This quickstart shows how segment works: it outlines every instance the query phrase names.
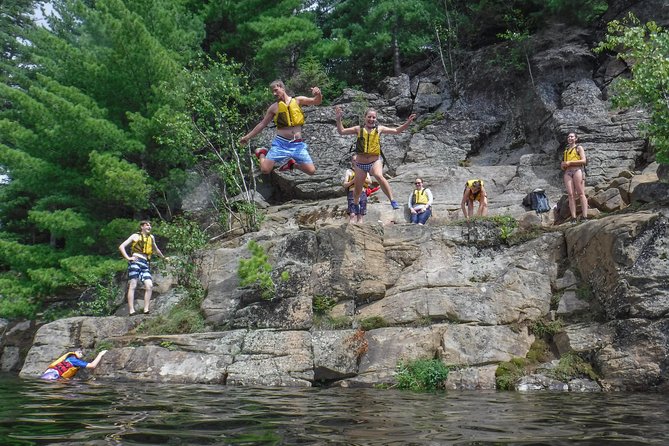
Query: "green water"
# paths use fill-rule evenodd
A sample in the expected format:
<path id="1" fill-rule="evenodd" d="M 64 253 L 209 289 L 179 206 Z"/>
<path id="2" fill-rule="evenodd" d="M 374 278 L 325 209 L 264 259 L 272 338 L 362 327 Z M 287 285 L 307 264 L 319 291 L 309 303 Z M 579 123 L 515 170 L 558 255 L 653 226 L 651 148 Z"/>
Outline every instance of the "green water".
<path id="1" fill-rule="evenodd" d="M 435 394 L 421 394 L 391 390 L 346 389 L 251 388 L 202 385 L 177 385 L 99 381 L 60 383 L 45 382 L 0 375 L 0 445 L 397 445 L 626 445 L 669 444 L 668 404 L 665 394 L 591 394 L 484 392 L 451 392 Z"/>

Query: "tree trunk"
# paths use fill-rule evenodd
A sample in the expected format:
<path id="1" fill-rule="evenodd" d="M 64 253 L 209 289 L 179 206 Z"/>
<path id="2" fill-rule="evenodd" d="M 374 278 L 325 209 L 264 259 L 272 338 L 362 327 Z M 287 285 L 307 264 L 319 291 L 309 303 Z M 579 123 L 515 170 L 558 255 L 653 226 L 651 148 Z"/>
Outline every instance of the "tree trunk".
<path id="1" fill-rule="evenodd" d="M 394 74 L 397 78 L 401 73 L 400 55 L 398 39 L 398 35 L 397 26 L 393 30 L 393 60 Z"/>

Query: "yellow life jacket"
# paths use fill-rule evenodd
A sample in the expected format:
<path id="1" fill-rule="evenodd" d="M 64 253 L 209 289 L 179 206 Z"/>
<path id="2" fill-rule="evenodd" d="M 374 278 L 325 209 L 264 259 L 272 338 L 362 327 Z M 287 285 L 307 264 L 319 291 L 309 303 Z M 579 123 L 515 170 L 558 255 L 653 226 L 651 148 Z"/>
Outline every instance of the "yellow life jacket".
<path id="1" fill-rule="evenodd" d="M 74 376 L 78 372 L 79 368 L 74 366 L 65 359 L 70 356 L 76 356 L 74 352 L 68 352 L 63 355 L 51 363 L 47 368 L 57 370 L 62 378 L 68 379 Z"/>
<path id="2" fill-rule="evenodd" d="M 477 200 L 483 189 L 484 185 L 483 180 L 477 179 L 473 179 L 471 180 L 467 180 L 465 189 L 469 188 L 470 190 L 469 200 Z M 476 181 L 480 183 L 480 188 L 478 192 L 473 192 L 471 189 Z"/>
<path id="3" fill-rule="evenodd" d="M 304 125 L 305 120 L 303 112 L 295 98 L 291 98 L 288 104 L 282 101 L 278 101 L 278 110 L 274 117 L 274 123 L 278 129 Z"/>
<path id="4" fill-rule="evenodd" d="M 355 171 L 351 170 L 347 172 L 346 182 L 350 182 L 354 180 L 355 176 Z M 369 179 L 367 174 L 365 180 L 363 184 L 363 189 L 364 189 L 368 188 L 370 184 Z M 352 184 L 348 189 L 349 191 L 353 191 L 355 188 L 355 184 Z"/>
<path id="5" fill-rule="evenodd" d="M 565 148 L 564 152 L 563 153 L 563 161 L 567 162 L 570 161 L 576 161 L 581 160 L 581 158 L 578 152 L 577 147 L 578 146 L 576 146 L 569 148 Z"/>
<path id="6" fill-rule="evenodd" d="M 428 204 L 429 200 L 428 196 L 426 192 L 426 188 L 421 190 L 414 190 L 413 195 L 413 202 L 414 206 L 419 204 L 424 205 Z"/>
<path id="7" fill-rule="evenodd" d="M 376 127 L 370 132 L 363 126 L 361 126 L 359 131 L 358 136 L 356 143 L 356 152 L 358 153 L 372 155 L 381 155 L 380 139 L 380 135 Z"/>
<path id="8" fill-rule="evenodd" d="M 131 247 L 131 254 L 140 254 L 145 255 L 149 260 L 151 256 L 153 249 L 153 238 L 151 235 L 145 236 L 141 233 L 138 233 L 139 239 L 132 242 Z"/>

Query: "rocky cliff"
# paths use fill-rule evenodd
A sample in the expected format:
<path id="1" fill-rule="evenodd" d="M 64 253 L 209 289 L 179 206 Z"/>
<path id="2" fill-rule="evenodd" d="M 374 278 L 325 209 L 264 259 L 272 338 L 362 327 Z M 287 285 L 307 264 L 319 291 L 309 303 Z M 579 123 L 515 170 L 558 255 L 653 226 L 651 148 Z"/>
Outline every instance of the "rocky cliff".
<path id="1" fill-rule="evenodd" d="M 125 318 L 121 304 L 118 315 L 106 318 L 71 318 L 39 327 L 21 368 L 21 349 L 6 335 L 3 339 L 2 363 L 5 370 L 20 367 L 23 377 L 39 375 L 49 361 L 71 346 L 113 346 L 94 374 L 100 379 L 129 379 L 150 381 L 303 386 L 319 385 L 362 386 L 393 383 L 398 362 L 420 358 L 439 358 L 451 368 L 446 387 L 454 389 L 494 389 L 500 364 L 541 354 L 514 384 L 517 389 L 626 390 L 667 389 L 669 285 L 669 182 L 658 179 L 651 149 L 637 130 L 645 115 L 638 110 L 612 110 L 605 85 L 622 70 L 615 60 L 595 57 L 591 51 L 597 32 L 554 25 L 533 38 L 531 59 L 532 78 L 501 63 L 504 46 L 487 47 L 469 55 L 463 64 L 457 86 L 448 81 L 438 60 L 399 78 L 387 79 L 376 93 L 348 90 L 333 102 L 342 106 L 350 123 L 357 120 L 356 111 L 368 105 L 377 109 L 380 124 L 396 126 L 412 111 L 420 115 L 412 130 L 382 141 L 389 162 L 388 175 L 398 201 L 406 202 L 417 176 L 422 177 L 435 196 L 434 215 L 426 227 L 408 225 L 406 211 L 392 209 L 381 191 L 371 200 L 365 225 L 347 225 L 343 216 L 347 202 L 340 184 L 351 139 L 336 134 L 333 106 L 308 108 L 305 135 L 318 170 L 314 176 L 288 172 L 258 177 L 267 213 L 260 231 L 226 240 L 202 253 L 199 267 L 206 294 L 202 307 L 210 332 L 186 335 L 144 336 L 134 332 L 143 317 Z M 567 132 L 577 131 L 589 157 L 587 189 L 593 220 L 574 226 L 562 224 L 565 208 L 559 160 Z M 278 291 L 272 300 L 261 299 L 257 290 L 238 286 L 238 259 L 250 256 L 245 242 L 257 240 L 269 254 Z M 505 219 L 478 220 L 467 226 L 458 215 L 464 181 L 477 177 L 485 180 L 492 216 L 509 216 L 521 223 L 515 228 Z M 588 380 L 576 375 L 562 379 L 551 372 L 568 355 L 575 355 L 594 369 Z M 556 210 L 540 216 L 522 206 L 523 197 L 536 186 L 544 188 Z M 156 297 L 154 314 L 168 310 L 179 294 L 166 288 Z M 206 198 L 184 200 L 184 207 L 206 217 Z M 268 143 L 271 132 L 265 133 L 256 144 Z M 560 329 L 546 333 L 548 324 Z"/>

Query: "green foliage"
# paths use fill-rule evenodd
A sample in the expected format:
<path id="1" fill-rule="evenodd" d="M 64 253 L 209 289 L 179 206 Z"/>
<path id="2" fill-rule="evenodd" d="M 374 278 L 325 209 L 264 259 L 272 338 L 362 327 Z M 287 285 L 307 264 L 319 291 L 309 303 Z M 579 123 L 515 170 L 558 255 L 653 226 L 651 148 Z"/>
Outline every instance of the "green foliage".
<path id="1" fill-rule="evenodd" d="M 657 160 L 662 163 L 669 163 L 669 100 L 667 93 L 669 89 L 669 39 L 669 32 L 651 21 L 643 25 L 631 13 L 624 21 L 615 20 L 609 23 L 606 38 L 596 47 L 595 52 L 613 51 L 617 52 L 617 57 L 629 64 L 632 77 L 628 79 L 618 77 L 613 85 L 613 104 L 618 107 L 641 106 L 649 111 L 651 121 L 641 127 L 657 150 Z"/>
<path id="2" fill-rule="evenodd" d="M 95 350 L 95 355 L 99 354 L 102 350 L 109 350 L 113 348 L 114 346 L 111 341 L 107 340 L 103 340 L 101 341 L 96 343 Z"/>
<path id="3" fill-rule="evenodd" d="M 274 296 L 276 288 L 271 276 L 272 268 L 267 255 L 263 247 L 253 240 L 250 240 L 247 245 L 248 248 L 251 253 L 251 258 L 247 259 L 240 259 L 238 269 L 238 275 L 241 287 L 248 286 L 256 286 L 260 291 L 263 299 L 269 300 Z"/>
<path id="4" fill-rule="evenodd" d="M 391 325 L 382 317 L 380 316 L 371 316 L 360 320 L 359 324 L 361 329 L 367 331 L 379 328 L 387 327 Z"/>
<path id="5" fill-rule="evenodd" d="M 569 352 L 561 357 L 557 366 L 553 369 L 549 370 L 547 374 L 562 382 L 567 382 L 575 378 L 587 377 L 592 380 L 597 380 L 599 377 L 590 364 L 584 360 L 574 352 Z"/>
<path id="6" fill-rule="evenodd" d="M 86 316 L 109 316 L 114 314 L 116 298 L 120 293 L 121 289 L 118 285 L 113 276 L 112 276 L 103 282 L 99 283 L 94 286 L 94 291 L 91 299 L 80 302 L 76 311 L 79 315 Z"/>
<path id="7" fill-rule="evenodd" d="M 594 298 L 594 294 L 592 288 L 586 283 L 582 283 L 576 290 L 576 297 L 581 300 L 588 302 L 591 302 Z"/>
<path id="8" fill-rule="evenodd" d="M 101 154 L 93 150 L 90 154 L 91 176 L 84 181 L 96 197 L 110 203 L 116 203 L 127 206 L 134 210 L 144 209 L 148 206 L 151 189 L 147 183 L 148 179 L 147 173 L 135 165 L 119 158 L 111 153 Z"/>
<path id="9" fill-rule="evenodd" d="M 137 331 L 144 334 L 155 335 L 184 334 L 202 332 L 206 330 L 207 328 L 201 309 L 201 305 L 205 296 L 204 289 L 200 286 L 191 286 L 185 289 L 187 296 L 171 309 L 169 313 L 165 315 L 160 315 L 147 319 L 138 327 Z"/>
<path id="10" fill-rule="evenodd" d="M 40 305 L 35 302 L 29 297 L 30 293 L 30 287 L 23 288 L 20 283 L 11 281 L 7 283 L 6 279 L 0 278 L 0 289 L 9 290 L 9 292 L 4 292 L 0 301 L 0 318 L 12 319 L 21 318 L 33 319 Z"/>
<path id="11" fill-rule="evenodd" d="M 206 234 L 199 226 L 197 222 L 189 219 L 185 216 L 180 216 L 175 218 L 172 222 L 162 222 L 155 228 L 155 233 L 168 239 L 166 249 L 171 255 L 169 262 L 172 270 L 176 276 L 178 283 L 188 288 L 197 288 L 201 286 L 197 274 L 197 268 L 196 253 L 207 244 L 208 238 Z"/>
<path id="12" fill-rule="evenodd" d="M 350 329 L 352 326 L 352 318 L 348 316 L 343 315 L 339 316 L 332 316 L 327 314 L 323 314 L 315 313 L 313 319 L 313 328 L 321 330 L 327 330 Z"/>
<path id="13" fill-rule="evenodd" d="M 533 364 L 551 361 L 552 356 L 549 345 L 544 339 L 539 338 L 534 341 L 525 357 Z"/>
<path id="14" fill-rule="evenodd" d="M 418 359 L 416 360 L 399 362 L 396 368 L 396 372 L 397 388 L 415 391 L 431 391 L 444 389 L 444 381 L 448 378 L 449 369 L 440 359 Z"/>
<path id="15" fill-rule="evenodd" d="M 498 390 L 515 390 L 516 383 L 521 377 L 525 375 L 525 368 L 529 363 L 527 359 L 523 358 L 514 358 L 510 361 L 500 363 L 497 368 L 495 373 L 496 381 L 496 386 Z"/>
<path id="16" fill-rule="evenodd" d="M 553 321 L 546 321 L 541 319 L 534 322 L 534 323 L 530 328 L 531 332 L 536 336 L 542 339 L 549 339 L 551 338 L 562 330 L 564 325 L 563 321 L 561 319 L 557 319 Z"/>
<path id="17" fill-rule="evenodd" d="M 441 121 L 445 120 L 446 116 L 445 116 L 444 112 L 439 111 L 439 112 L 430 113 L 430 114 L 420 120 L 415 127 L 411 129 L 411 133 L 418 133 L 424 129 L 428 126 Z"/>
<path id="18" fill-rule="evenodd" d="M 325 296 L 317 295 L 313 297 L 312 303 L 313 311 L 316 314 L 323 315 L 329 312 L 337 303 L 337 299 L 331 297 Z"/>

